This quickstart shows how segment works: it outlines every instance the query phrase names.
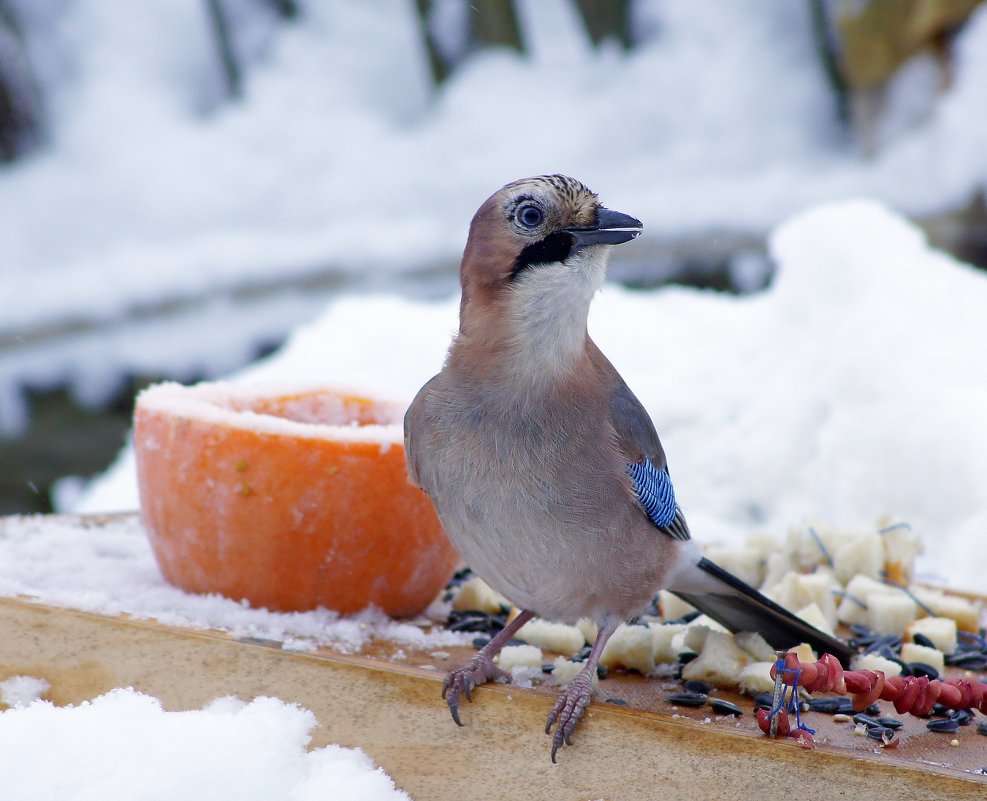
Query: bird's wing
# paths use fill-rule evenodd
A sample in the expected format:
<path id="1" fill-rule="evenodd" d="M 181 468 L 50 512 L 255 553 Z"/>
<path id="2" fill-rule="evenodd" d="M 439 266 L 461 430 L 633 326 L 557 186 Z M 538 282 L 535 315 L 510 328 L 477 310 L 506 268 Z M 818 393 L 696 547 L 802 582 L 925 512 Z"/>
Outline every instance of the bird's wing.
<path id="1" fill-rule="evenodd" d="M 652 421 L 641 403 L 614 370 L 613 375 L 617 382 L 611 398 L 611 420 L 620 450 L 627 458 L 627 471 L 632 481 L 636 499 L 649 519 L 659 530 L 677 540 L 689 540 L 691 536 L 684 515 L 677 504 L 663 449 Z"/>
<path id="2" fill-rule="evenodd" d="M 423 489 L 419 476 L 418 462 L 419 446 L 425 424 L 425 401 L 440 375 L 436 375 L 423 386 L 407 409 L 404 419 L 404 444 L 408 475 L 412 484 Z"/>
<path id="3" fill-rule="evenodd" d="M 706 558 L 700 558 L 698 562 L 678 571 L 668 589 L 733 631 L 758 631 L 776 648 L 786 649 L 800 642 L 809 642 L 815 649 L 835 654 L 845 666 L 849 663 L 853 651 L 844 642 L 811 626 Z M 659 530 L 678 540 L 691 540 L 687 524 L 676 501 L 663 450 L 651 419 L 639 401 L 605 358 L 600 363 L 613 388 L 611 399 L 611 418 L 619 447 L 626 459 L 636 498 L 644 513 Z"/>
<path id="4" fill-rule="evenodd" d="M 667 468 L 656 468 L 650 460 L 646 458 L 640 462 L 632 462 L 627 465 L 627 470 L 632 480 L 635 495 L 644 512 L 655 526 L 664 533 L 677 540 L 687 541 L 692 537 L 681 509 L 676 502 L 673 487 Z"/>

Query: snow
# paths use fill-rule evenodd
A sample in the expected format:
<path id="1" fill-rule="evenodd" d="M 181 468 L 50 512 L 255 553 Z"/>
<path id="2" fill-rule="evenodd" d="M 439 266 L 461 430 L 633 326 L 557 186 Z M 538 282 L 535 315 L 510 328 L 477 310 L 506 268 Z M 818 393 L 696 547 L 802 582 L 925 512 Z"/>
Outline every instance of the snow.
<path id="1" fill-rule="evenodd" d="M 779 533 L 808 516 L 870 531 L 884 515 L 910 522 L 929 545 L 918 569 L 955 586 L 984 591 L 981 566 L 969 557 L 987 526 L 987 374 L 983 369 L 983 344 L 987 339 L 987 275 L 928 247 L 918 228 L 871 201 L 851 201 L 812 209 L 781 226 L 770 239 L 778 271 L 770 288 L 743 298 L 677 286 L 642 294 L 608 285 L 591 308 L 590 332 L 651 413 L 664 442 L 679 498 L 697 538 L 705 542 L 739 543 L 750 531 L 766 529 Z M 298 329 L 283 350 L 232 377 L 245 383 L 319 378 L 406 401 L 438 370 L 456 324 L 458 298 L 422 303 L 388 295 L 341 297 L 319 319 Z M 125 453 L 119 465 L 82 497 L 78 511 L 137 508 L 132 458 Z"/>
<path id="2" fill-rule="evenodd" d="M 17 675 L 0 682 L 0 702 L 11 707 L 21 707 L 30 705 L 33 701 L 42 698 L 51 686 L 47 680 L 33 676 Z"/>
<path id="3" fill-rule="evenodd" d="M 4 797 L 21 801 L 60 801 L 67 799 L 127 798 L 136 801 L 217 801 L 235 798 L 239 801 L 312 801 L 329 797 L 349 801 L 397 801 L 410 799 L 360 750 L 333 745 L 307 750 L 316 721 L 312 712 L 274 698 L 260 697 L 246 703 L 231 697 L 217 699 L 198 711 L 165 711 L 158 700 L 128 688 L 115 690 L 77 706 L 60 707 L 41 701 L 0 713 L 0 766 Z"/>
<path id="4" fill-rule="evenodd" d="M 382 449 L 403 442 L 403 416 L 405 405 L 374 398 L 366 413 L 375 423 L 356 424 L 362 410 L 345 399 L 352 393 L 341 387 L 328 388 L 297 383 L 242 387 L 224 382 L 210 382 L 188 387 L 172 382 L 164 382 L 144 390 L 137 398 L 136 404 L 148 412 L 163 412 L 174 418 L 204 421 L 229 428 L 309 440 L 315 439 L 379 444 Z M 258 412 L 254 408 L 266 408 L 272 398 L 282 399 L 276 404 L 277 414 Z"/>
<path id="5" fill-rule="evenodd" d="M 633 9 L 641 44 L 627 54 L 611 45 L 592 50 L 569 4 L 560 0 L 523 0 L 519 5 L 529 55 L 499 50 L 473 54 L 443 87 L 431 89 L 411 3 L 307 3 L 296 22 L 268 26 L 262 2 L 236 10 L 238 45 L 245 67 L 244 97 L 238 102 L 222 102 L 222 81 L 203 6 L 194 0 L 153 0 L 119 9 L 93 0 L 16 2 L 49 106 L 49 146 L 28 160 L 0 170 L 0 219 L 4 220 L 0 282 L 0 335 L 96 320 L 119 325 L 82 342 L 25 347 L 0 363 L 0 427 L 9 433 L 24 425 L 20 388 L 70 382 L 87 403 L 106 399 L 126 371 L 215 376 L 245 362 L 253 349 L 312 313 L 304 292 L 281 293 L 267 310 L 247 309 L 250 321 L 210 321 L 209 310 L 200 308 L 193 330 L 157 338 L 137 318 L 143 309 L 191 301 L 221 306 L 232 287 L 284 286 L 330 272 L 362 282 L 430 270 L 452 275 L 473 209 L 499 185 L 527 174 L 562 171 L 586 181 L 611 204 L 645 220 L 652 242 L 725 230 L 764 234 L 789 215 L 821 202 L 867 195 L 914 216 L 961 208 L 987 182 L 987 8 L 978 11 L 956 39 L 954 81 L 943 95 L 930 101 L 930 65 L 919 58 L 891 86 L 889 117 L 873 159 L 861 156 L 837 121 L 836 102 L 813 52 L 808 6 L 783 0 L 721 5 L 715 15 L 689 0 L 640 0 Z M 456 50 L 454 3 L 445 2 L 432 22 L 448 47 Z M 124 344 L 137 325 L 136 345 Z"/>
<path id="6" fill-rule="evenodd" d="M 43 517 L 6 518 L 0 531 L 0 595 L 32 598 L 50 605 L 109 615 L 125 613 L 137 619 L 153 619 L 168 625 L 228 631 L 235 638 L 256 638 L 286 643 L 289 650 L 304 651 L 327 645 L 344 654 L 358 651 L 373 639 L 421 648 L 435 648 L 469 643 L 473 635 L 444 631 L 427 632 L 415 622 L 395 621 L 372 609 L 346 618 L 324 609 L 292 613 L 273 612 L 215 595 L 193 595 L 166 584 L 157 567 L 144 532 L 137 519 L 127 517 L 81 532 L 72 522 Z"/>

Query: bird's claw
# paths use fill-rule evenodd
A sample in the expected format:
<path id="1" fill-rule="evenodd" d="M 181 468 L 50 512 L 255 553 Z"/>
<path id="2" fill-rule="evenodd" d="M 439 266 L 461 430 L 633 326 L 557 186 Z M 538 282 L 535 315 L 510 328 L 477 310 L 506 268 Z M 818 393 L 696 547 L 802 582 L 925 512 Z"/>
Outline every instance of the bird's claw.
<path id="1" fill-rule="evenodd" d="M 509 681 L 510 674 L 496 666 L 490 657 L 478 653 L 468 664 L 450 671 L 446 676 L 443 683 L 442 696 L 446 701 L 453 719 L 457 725 L 463 726 L 459 714 L 459 703 L 461 695 L 465 696 L 468 701 L 472 702 L 472 692 L 475 687 L 491 680 L 503 679 Z"/>
<path id="2" fill-rule="evenodd" d="M 548 717 L 545 732 L 549 735 L 553 725 L 557 724 L 553 737 L 551 757 L 553 763 L 557 762 L 557 753 L 562 744 L 570 746 L 573 744 L 572 735 L 577 725 L 582 718 L 592 696 L 591 685 L 591 679 L 585 677 L 589 675 L 581 672 L 560 694 L 554 707 Z"/>

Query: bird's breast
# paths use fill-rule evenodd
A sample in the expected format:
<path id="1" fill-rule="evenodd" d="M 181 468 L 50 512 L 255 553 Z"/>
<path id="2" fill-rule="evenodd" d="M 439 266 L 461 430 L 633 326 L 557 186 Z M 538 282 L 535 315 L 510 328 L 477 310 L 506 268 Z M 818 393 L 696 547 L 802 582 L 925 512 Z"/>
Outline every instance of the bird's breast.
<path id="1" fill-rule="evenodd" d="M 446 395 L 440 392 L 432 400 L 416 446 L 419 479 L 431 498 L 448 535 L 471 567 L 492 586 L 520 606 L 554 620 L 596 615 L 601 608 L 622 613 L 627 605 L 639 607 L 648 600 L 660 562 L 653 528 L 643 525 L 643 515 L 627 500 L 623 468 L 605 430 L 606 419 L 528 400 L 524 404 L 477 394 Z"/>

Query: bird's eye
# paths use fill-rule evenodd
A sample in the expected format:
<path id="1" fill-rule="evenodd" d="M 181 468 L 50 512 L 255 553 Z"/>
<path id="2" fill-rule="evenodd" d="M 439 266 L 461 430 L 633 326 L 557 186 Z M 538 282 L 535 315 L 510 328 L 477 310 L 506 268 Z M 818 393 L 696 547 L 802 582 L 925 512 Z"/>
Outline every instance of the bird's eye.
<path id="1" fill-rule="evenodd" d="M 544 215 L 541 209 L 534 205 L 527 204 L 520 207 L 516 214 L 517 221 L 522 225 L 528 228 L 534 228 L 541 224 L 544 219 Z"/>

